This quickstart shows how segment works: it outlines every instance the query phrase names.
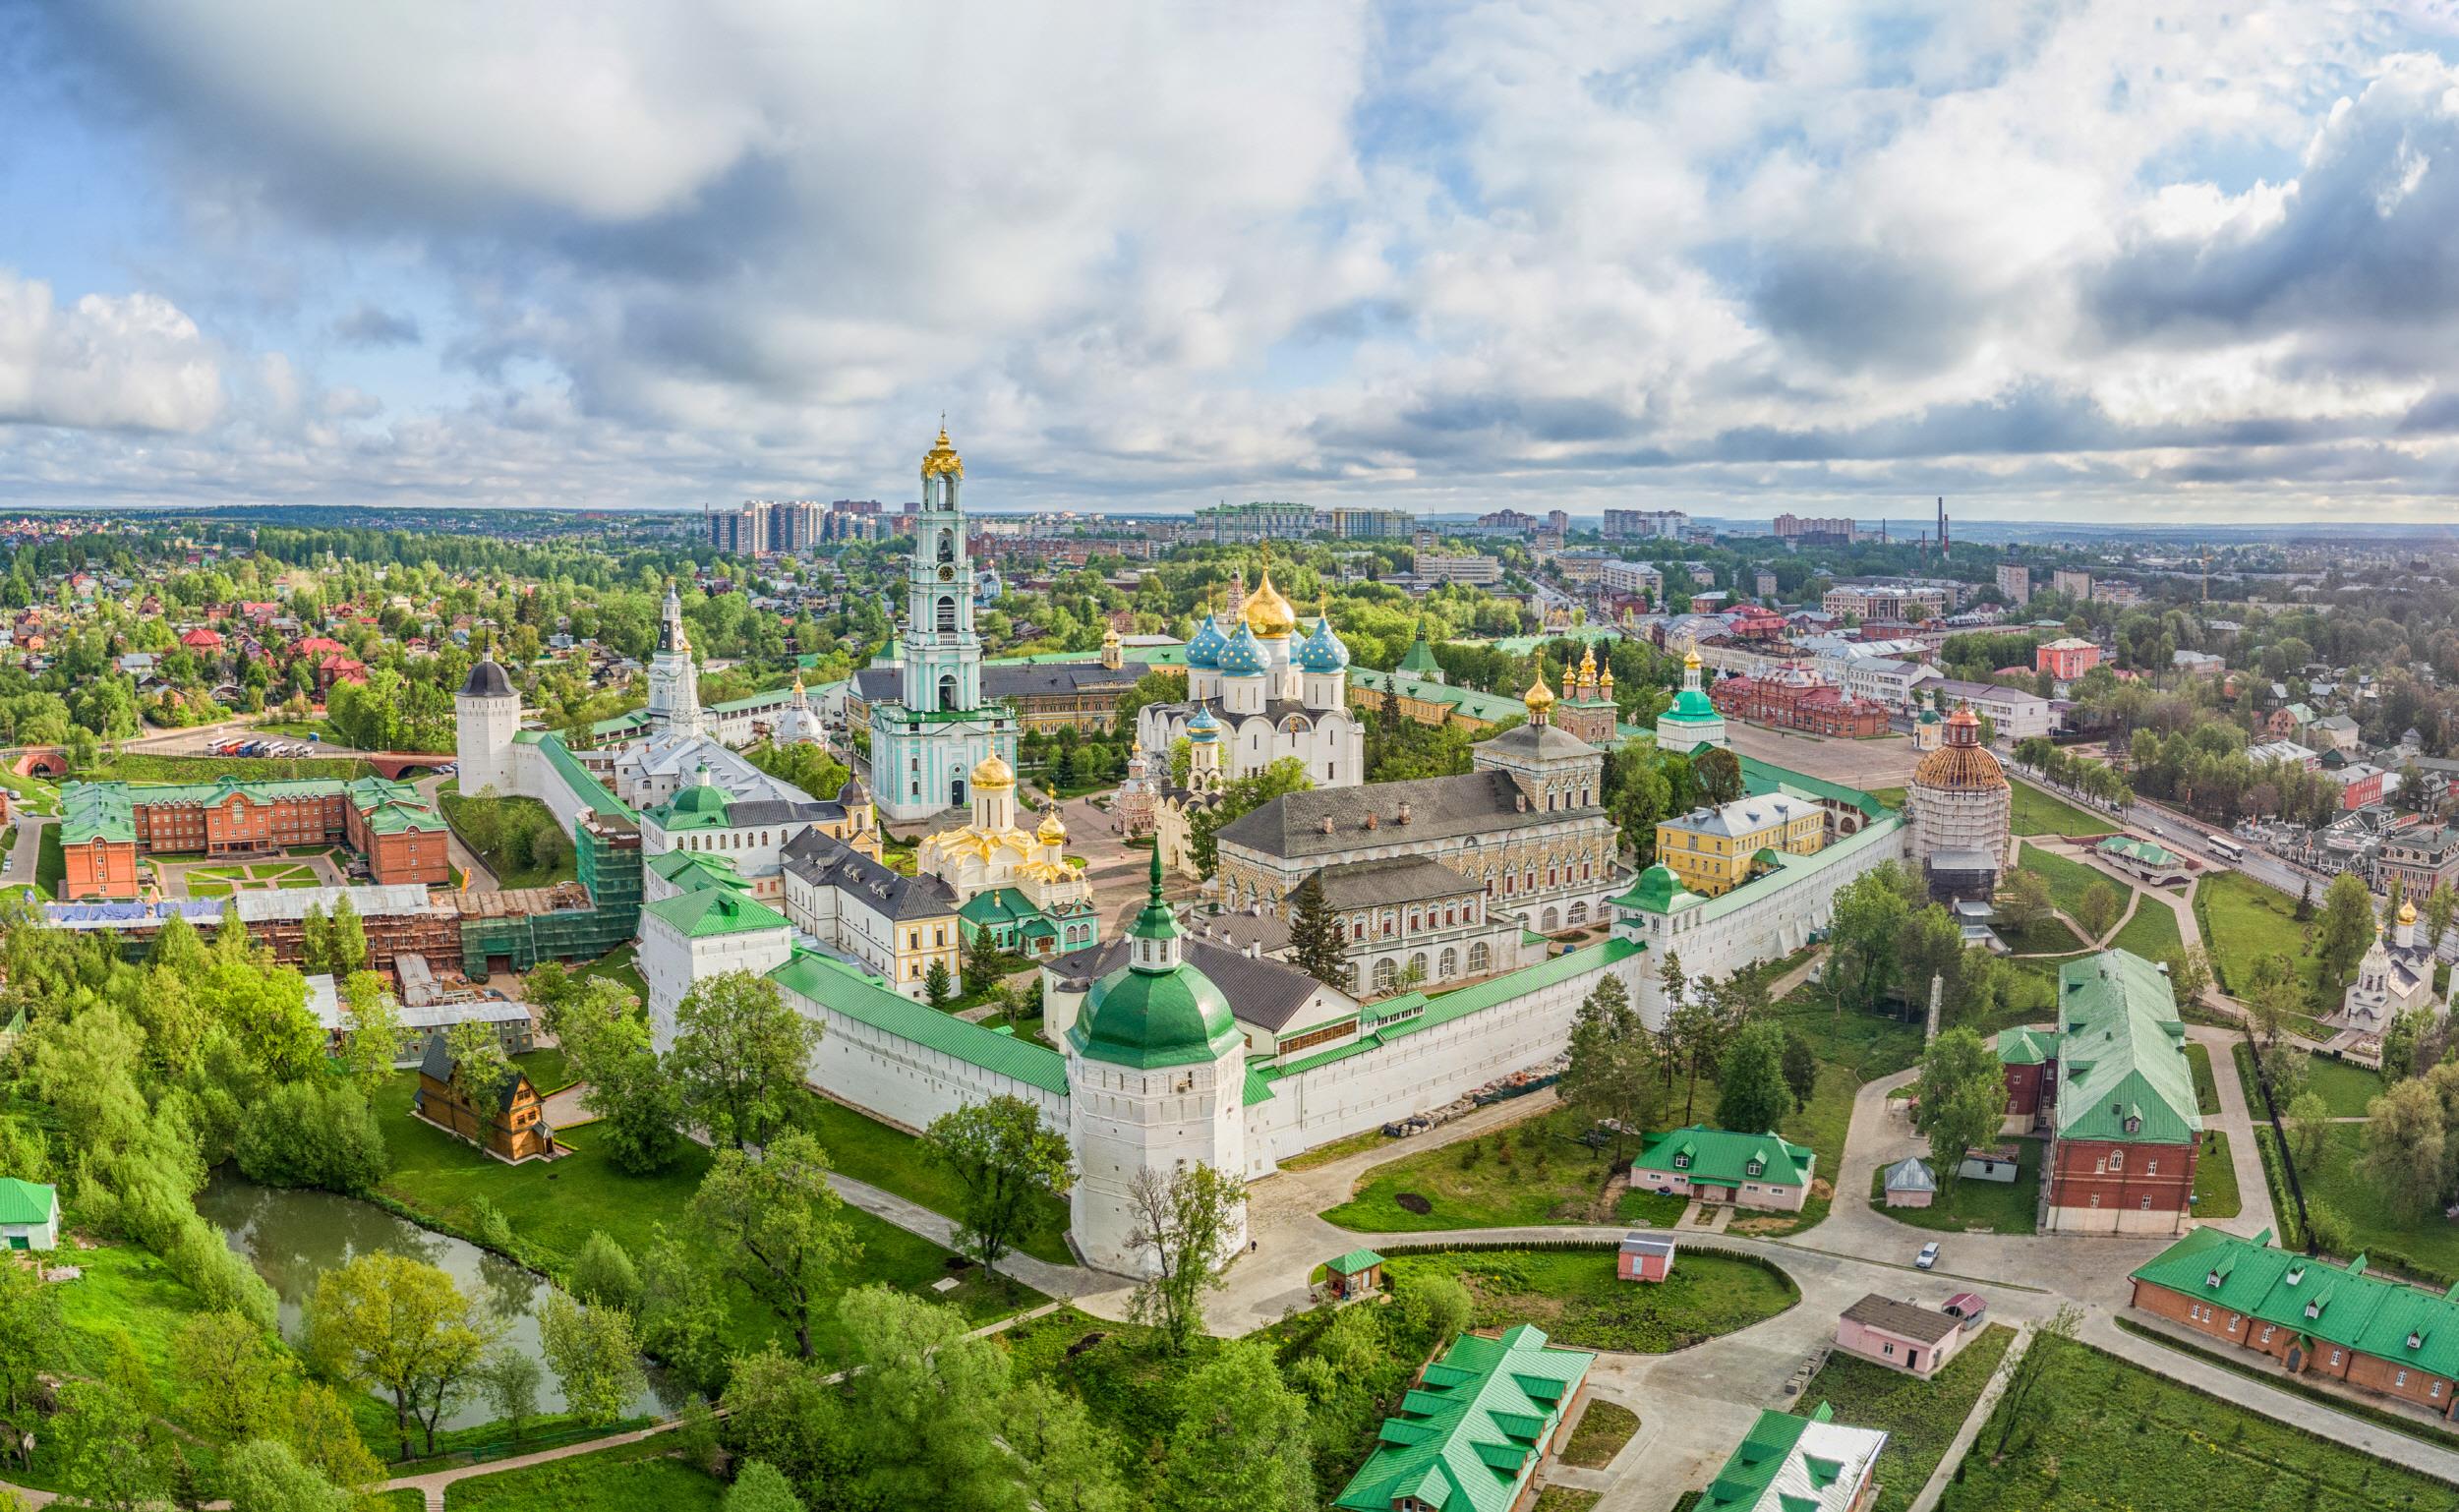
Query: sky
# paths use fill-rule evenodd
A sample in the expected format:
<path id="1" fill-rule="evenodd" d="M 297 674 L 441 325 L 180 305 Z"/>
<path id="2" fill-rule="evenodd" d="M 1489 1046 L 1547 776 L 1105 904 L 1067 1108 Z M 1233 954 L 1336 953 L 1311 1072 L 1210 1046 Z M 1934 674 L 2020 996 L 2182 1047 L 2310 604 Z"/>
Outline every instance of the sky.
<path id="1" fill-rule="evenodd" d="M 2443 523 L 2459 480 L 2459 23 L 2440 6 L 1937 3 L 1353 4 L 1340 0 L 1002 4 L 381 0 L 0 0 L 0 505 L 262 503 L 679 508 L 770 496 L 906 498 L 943 412 L 978 508 L 1180 509 L 1256 497 L 1454 510 L 1637 507 L 1761 519 L 1781 510 L 1914 518 L 1942 494 L 1961 520 Z"/>

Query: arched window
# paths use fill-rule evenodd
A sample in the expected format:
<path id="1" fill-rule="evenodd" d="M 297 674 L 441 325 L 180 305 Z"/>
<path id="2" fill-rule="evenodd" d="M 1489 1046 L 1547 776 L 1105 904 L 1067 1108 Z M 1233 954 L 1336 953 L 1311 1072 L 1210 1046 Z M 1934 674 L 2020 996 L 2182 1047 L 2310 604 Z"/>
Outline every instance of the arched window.
<path id="1" fill-rule="evenodd" d="M 1552 933 L 1561 928 L 1559 910 L 1550 904 L 1542 912 L 1540 929 L 1541 933 Z"/>
<path id="2" fill-rule="evenodd" d="M 942 674 L 938 683 L 938 702 L 941 712 L 953 709 L 957 701 L 957 676 L 952 672 Z"/>
<path id="3" fill-rule="evenodd" d="M 938 536 L 937 552 L 938 560 L 944 563 L 954 562 L 955 557 L 955 544 L 954 533 L 949 531 L 941 531 Z"/>
<path id="4" fill-rule="evenodd" d="M 957 628 L 957 602 L 953 596 L 943 596 L 938 601 L 936 614 L 936 628 L 942 632 L 954 632 Z"/>
<path id="5" fill-rule="evenodd" d="M 1447 980 L 1456 975 L 1458 967 L 1457 951 L 1446 947 L 1440 954 L 1437 967 L 1439 979 Z"/>
<path id="6" fill-rule="evenodd" d="M 1409 967 L 1415 979 L 1423 983 L 1427 978 L 1429 966 L 1428 959 L 1422 951 L 1412 955 L 1409 961 Z"/>
<path id="7" fill-rule="evenodd" d="M 1491 954 L 1488 944 L 1481 942 L 1471 946 L 1468 957 L 1468 968 L 1471 975 L 1482 974 L 1490 969 Z"/>
<path id="8" fill-rule="evenodd" d="M 1588 915 L 1588 906 L 1585 901 L 1571 903 L 1565 915 L 1568 923 L 1575 925 L 1586 923 Z"/>
<path id="9" fill-rule="evenodd" d="M 1388 993 L 1393 990 L 1396 982 L 1396 972 L 1392 961 L 1388 958 L 1376 961 L 1372 974 L 1372 981 L 1375 990 L 1380 993 Z"/>

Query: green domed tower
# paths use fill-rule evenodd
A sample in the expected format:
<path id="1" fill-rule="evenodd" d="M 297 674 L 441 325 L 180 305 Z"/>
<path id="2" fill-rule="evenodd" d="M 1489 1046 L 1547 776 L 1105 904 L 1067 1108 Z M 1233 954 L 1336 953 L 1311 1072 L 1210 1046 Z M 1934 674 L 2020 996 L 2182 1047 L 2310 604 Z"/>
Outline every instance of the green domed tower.
<path id="1" fill-rule="evenodd" d="M 1247 1176 L 1245 1042 L 1225 994 L 1207 975 L 1184 960 L 1180 927 L 1163 896 L 1158 851 L 1151 862 L 1149 899 L 1127 936 L 1129 961 L 1095 982 L 1066 1036 L 1071 1144 L 1080 1176 L 1071 1192 L 1072 1236 L 1088 1264 L 1127 1274 L 1147 1274 L 1155 1262 L 1149 1248 L 1135 1242 L 1150 1185 L 1203 1165 L 1242 1181 Z M 1227 1241 L 1236 1249 L 1245 1246 L 1243 1205 Z"/>

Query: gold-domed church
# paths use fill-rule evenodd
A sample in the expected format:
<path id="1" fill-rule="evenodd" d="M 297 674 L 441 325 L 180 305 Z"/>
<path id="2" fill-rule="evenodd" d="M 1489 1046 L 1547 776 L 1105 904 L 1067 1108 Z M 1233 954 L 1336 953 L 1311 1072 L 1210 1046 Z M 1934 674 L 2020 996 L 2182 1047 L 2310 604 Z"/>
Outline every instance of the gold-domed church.
<path id="1" fill-rule="evenodd" d="M 1249 776 L 1285 757 L 1299 759 L 1315 789 L 1359 785 L 1365 781 L 1363 727 L 1347 701 L 1348 649 L 1321 611 L 1305 635 L 1290 602 L 1272 583 L 1268 552 L 1255 594 L 1245 595 L 1241 574 L 1222 612 L 1201 617 L 1187 648 L 1188 697 L 1180 702 L 1148 704 L 1139 713 L 1137 747 L 1150 771 L 1167 773 L 1176 741 L 1187 737 L 1200 710 L 1217 723 L 1218 774 L 1224 783 Z"/>
<path id="2" fill-rule="evenodd" d="M 917 847 L 917 873 L 943 881 L 957 898 L 967 940 L 987 929 L 1001 948 L 1033 957 L 1049 957 L 1098 943 L 1098 923 L 1087 879 L 1064 854 L 1069 834 L 1054 808 L 1029 833 L 1017 823 L 1015 773 L 1006 760 L 994 751 L 969 769 L 972 823 L 926 837 Z"/>

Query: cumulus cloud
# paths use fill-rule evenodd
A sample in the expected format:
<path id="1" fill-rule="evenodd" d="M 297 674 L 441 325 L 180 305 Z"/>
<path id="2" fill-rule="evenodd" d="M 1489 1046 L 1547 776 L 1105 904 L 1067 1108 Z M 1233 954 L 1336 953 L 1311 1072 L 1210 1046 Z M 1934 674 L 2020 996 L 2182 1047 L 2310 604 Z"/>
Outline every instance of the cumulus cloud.
<path id="1" fill-rule="evenodd" d="M 324 489 L 465 501 L 679 502 L 739 492 L 895 491 L 938 412 L 949 410 L 990 503 L 1199 502 L 1252 489 L 1461 508 L 1525 491 L 1590 508 L 1640 492 L 1713 513 L 1971 490 L 2019 514 L 2187 505 L 2226 487 L 2265 507 L 2414 508 L 2455 478 L 2452 229 L 2459 206 L 2459 78 L 2377 19 L 2303 4 L 2162 13 L 2123 0 L 1774 8 L 1686 0 L 1634 12 L 1533 0 L 1259 7 L 833 8 L 755 0 L 685 10 L 642 0 L 333 9 L 293 0 L 100 0 L 48 13 L 43 55 L 145 184 L 177 194 L 197 236 L 180 267 L 244 292 L 195 308 L 238 350 L 220 427 L 234 490 Z M 108 478 L 176 464 L 58 435 L 24 465 Z M 395 393 L 404 364 L 432 364 L 422 391 Z M 291 343 L 265 308 L 297 302 Z"/>
<path id="2" fill-rule="evenodd" d="M 220 366 L 193 320 L 169 302 L 151 294 L 87 295 L 64 309 L 56 302 L 50 284 L 0 270 L 0 422 L 134 431 L 198 432 L 211 424 L 223 407 Z"/>

